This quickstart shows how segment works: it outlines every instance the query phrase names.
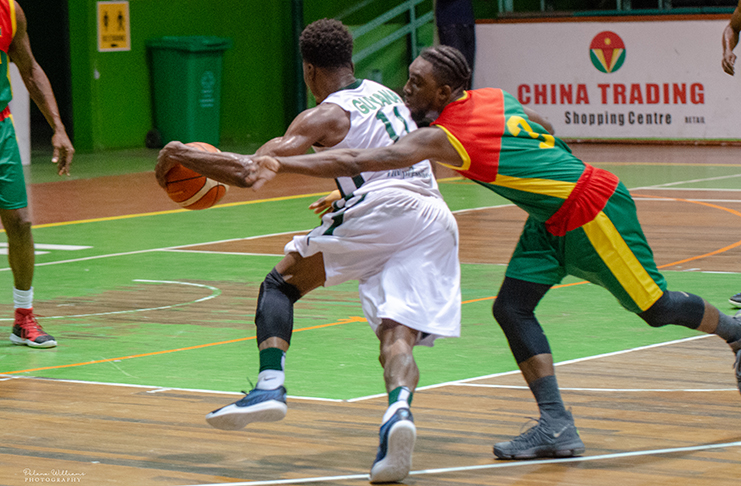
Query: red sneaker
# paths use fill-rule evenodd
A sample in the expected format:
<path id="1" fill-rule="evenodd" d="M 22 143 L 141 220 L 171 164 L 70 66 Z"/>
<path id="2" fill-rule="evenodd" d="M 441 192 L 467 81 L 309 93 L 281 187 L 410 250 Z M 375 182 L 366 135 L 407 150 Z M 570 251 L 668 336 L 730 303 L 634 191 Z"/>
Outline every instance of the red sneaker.
<path id="1" fill-rule="evenodd" d="M 15 311 L 15 320 L 10 340 L 13 344 L 20 345 L 25 345 L 38 348 L 49 348 L 57 346 L 56 340 L 50 335 L 45 332 L 37 321 L 33 313 L 32 309 L 23 309 L 17 308 Z"/>

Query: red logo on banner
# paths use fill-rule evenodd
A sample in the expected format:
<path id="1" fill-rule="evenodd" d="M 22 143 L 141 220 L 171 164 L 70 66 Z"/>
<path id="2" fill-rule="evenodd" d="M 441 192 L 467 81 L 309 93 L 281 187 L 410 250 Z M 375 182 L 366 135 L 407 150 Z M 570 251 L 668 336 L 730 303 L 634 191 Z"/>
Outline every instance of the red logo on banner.
<path id="1" fill-rule="evenodd" d="M 590 57 L 593 65 L 600 71 L 606 73 L 611 73 L 616 71 L 623 65 L 625 58 L 625 46 L 622 39 L 616 33 L 609 31 L 603 31 L 596 35 L 593 39 L 590 45 Z"/>

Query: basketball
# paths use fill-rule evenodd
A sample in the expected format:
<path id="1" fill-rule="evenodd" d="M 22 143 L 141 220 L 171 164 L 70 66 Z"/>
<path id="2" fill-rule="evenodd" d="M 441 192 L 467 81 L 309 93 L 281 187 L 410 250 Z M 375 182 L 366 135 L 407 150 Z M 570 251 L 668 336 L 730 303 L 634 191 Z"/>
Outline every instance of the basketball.
<path id="1" fill-rule="evenodd" d="M 206 177 L 177 163 L 167 174 L 166 192 L 170 198 L 184 208 L 194 210 L 207 209 L 218 203 L 224 196 L 228 189 L 227 185 Z M 204 142 L 192 142 L 185 144 L 205 152 L 221 152 L 218 148 Z"/>

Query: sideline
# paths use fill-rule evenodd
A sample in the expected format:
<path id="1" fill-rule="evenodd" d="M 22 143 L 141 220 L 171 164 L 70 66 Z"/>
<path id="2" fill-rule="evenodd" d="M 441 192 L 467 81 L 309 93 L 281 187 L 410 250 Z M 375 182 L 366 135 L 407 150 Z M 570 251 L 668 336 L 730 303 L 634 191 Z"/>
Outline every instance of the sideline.
<path id="1" fill-rule="evenodd" d="M 666 454 L 671 454 L 706 451 L 716 449 L 721 449 L 741 446 L 741 441 L 734 442 L 707 444 L 695 446 L 648 450 L 631 451 L 591 456 L 521 461 L 501 461 L 491 464 L 476 465 L 411 471 L 408 475 L 429 475 L 492 469 L 515 468 L 527 468 L 548 465 L 562 465 L 578 463 L 611 460 L 632 457 L 641 457 Z M 258 481 L 232 482 L 224 483 L 200 484 L 200 486 L 265 486 L 289 484 L 300 484 L 358 479 L 359 480 L 369 480 L 369 474 L 349 475 Z"/>

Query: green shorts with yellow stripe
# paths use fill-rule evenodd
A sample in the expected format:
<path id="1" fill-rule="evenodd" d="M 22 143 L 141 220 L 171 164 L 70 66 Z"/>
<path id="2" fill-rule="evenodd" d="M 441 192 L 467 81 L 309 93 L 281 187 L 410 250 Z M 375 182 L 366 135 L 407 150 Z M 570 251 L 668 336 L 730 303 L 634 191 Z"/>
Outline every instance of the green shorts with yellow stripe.
<path id="1" fill-rule="evenodd" d="M 666 281 L 656 267 L 652 251 L 648 244 L 637 217 L 635 205 L 627 189 L 620 183 L 602 211 L 590 222 L 561 236 L 554 236 L 547 231 L 544 223 L 530 217 L 527 221 L 506 272 L 507 277 L 548 285 L 557 285 L 567 275 L 573 275 L 603 287 L 612 293 L 625 308 L 635 313 L 641 313 L 653 305 L 667 288 Z"/>
<path id="2" fill-rule="evenodd" d="M 27 197 L 22 162 L 12 118 L 9 115 L 7 118 L 0 120 L 0 209 L 18 209 L 28 206 Z"/>

